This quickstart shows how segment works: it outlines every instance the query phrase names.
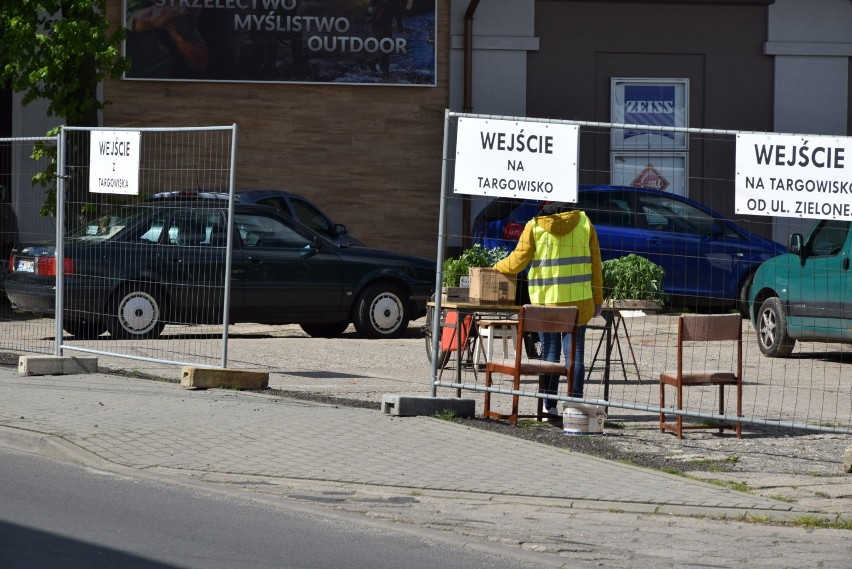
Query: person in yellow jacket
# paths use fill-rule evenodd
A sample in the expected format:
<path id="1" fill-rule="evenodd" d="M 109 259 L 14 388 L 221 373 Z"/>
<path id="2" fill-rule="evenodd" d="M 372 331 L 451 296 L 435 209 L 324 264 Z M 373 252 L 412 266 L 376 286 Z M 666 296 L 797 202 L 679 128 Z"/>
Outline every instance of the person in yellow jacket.
<path id="1" fill-rule="evenodd" d="M 582 398 L 585 370 L 584 363 L 585 325 L 595 316 L 600 314 L 603 303 L 603 282 L 600 249 L 595 229 L 585 213 L 564 202 L 554 202 L 544 206 L 539 215 L 527 223 L 514 251 L 493 267 L 504 274 L 517 274 L 529 265 L 528 277 L 530 302 L 539 305 L 578 306 L 578 327 L 572 397 Z M 570 334 L 541 333 L 542 360 L 560 362 L 561 352 L 569 353 L 571 342 Z M 559 375 L 547 376 L 545 393 L 557 394 Z M 556 401 L 547 399 L 544 404 L 549 414 L 557 414 Z"/>

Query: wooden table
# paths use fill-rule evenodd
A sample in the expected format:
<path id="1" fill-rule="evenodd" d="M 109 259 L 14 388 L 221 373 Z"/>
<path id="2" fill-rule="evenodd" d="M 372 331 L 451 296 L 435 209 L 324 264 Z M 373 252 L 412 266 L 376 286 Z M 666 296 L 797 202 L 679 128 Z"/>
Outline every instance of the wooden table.
<path id="1" fill-rule="evenodd" d="M 508 321 L 522 308 L 517 305 L 493 305 L 476 303 L 447 301 L 440 303 L 440 309 L 458 312 L 455 322 L 445 326 L 453 328 L 454 351 L 458 355 L 455 376 L 457 386 L 461 385 L 462 347 L 468 341 L 475 341 L 478 330 L 480 313 L 504 313 Z M 589 378 L 599 355 L 601 347 L 604 347 L 603 365 L 604 369 L 602 384 L 604 388 L 603 399 L 608 402 L 609 396 L 613 347 L 618 350 L 624 376 L 626 380 L 626 369 L 621 346 L 619 328 L 623 329 L 623 337 L 627 340 L 632 360 L 638 374 L 638 366 L 629 336 L 621 314 L 622 307 L 607 307 L 602 308 L 603 325 L 586 324 L 586 328 L 604 331 L 588 369 Z M 467 337 L 463 333 L 463 324 L 466 316 L 472 316 Z M 433 342 L 441 342 L 441 334 L 436 335 L 433 330 Z M 444 366 L 439 366 L 442 370 L 436 374 L 436 379 L 440 380 Z M 438 303 L 429 301 L 428 305 L 435 307 Z M 461 388 L 457 387 L 457 396 L 461 397 Z M 490 318 L 483 321 L 493 323 Z"/>

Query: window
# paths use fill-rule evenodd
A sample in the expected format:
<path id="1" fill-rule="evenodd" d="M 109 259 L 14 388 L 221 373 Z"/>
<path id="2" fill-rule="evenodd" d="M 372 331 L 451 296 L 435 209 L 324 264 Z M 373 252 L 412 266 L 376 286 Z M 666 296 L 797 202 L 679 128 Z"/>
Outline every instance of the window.
<path id="1" fill-rule="evenodd" d="M 296 199 L 291 199 L 294 208 L 296 212 L 296 216 L 299 221 L 313 230 L 323 234 L 331 234 L 331 227 L 329 221 L 322 212 L 312 205 L 302 200 Z"/>
<path id="2" fill-rule="evenodd" d="M 587 214 L 594 225 L 628 228 L 635 228 L 635 222 L 631 207 L 630 199 L 621 193 L 615 192 L 590 192 L 586 194 L 580 194 L 580 200 L 577 207 Z"/>
<path id="3" fill-rule="evenodd" d="M 308 239 L 290 227 L 273 218 L 257 215 L 235 214 L 235 224 L 238 229 L 242 243 L 246 247 L 301 248 L 311 243 Z"/>
<path id="4" fill-rule="evenodd" d="M 689 204 L 664 196 L 643 195 L 638 198 L 638 210 L 644 215 L 647 226 L 650 230 L 687 234 L 705 237 L 739 238 L 739 234 L 722 221 L 703 211 Z"/>
<path id="5" fill-rule="evenodd" d="M 830 256 L 835 255 L 841 252 L 846 241 L 850 225 L 850 221 L 840 220 L 827 220 L 820 223 L 811 236 L 809 248 L 811 254 L 817 256 Z"/>

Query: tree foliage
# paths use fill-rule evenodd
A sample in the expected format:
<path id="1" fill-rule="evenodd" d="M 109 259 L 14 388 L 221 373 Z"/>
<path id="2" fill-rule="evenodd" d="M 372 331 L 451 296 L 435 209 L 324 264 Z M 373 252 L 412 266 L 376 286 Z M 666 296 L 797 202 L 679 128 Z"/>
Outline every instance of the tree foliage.
<path id="1" fill-rule="evenodd" d="M 98 85 L 106 77 L 117 78 L 130 67 L 127 60 L 120 55 L 120 44 L 126 34 L 123 28 L 111 30 L 105 16 L 107 0 L 1 0 L 0 5 L 0 85 L 22 94 L 24 105 L 43 98 L 48 104 L 47 113 L 69 126 L 98 126 L 98 113 L 105 104 L 98 96 Z M 47 199 L 41 211 L 42 215 L 55 215 L 56 149 L 54 145 L 37 143 L 33 155 L 34 160 L 50 156 L 50 166 L 33 177 L 33 183 L 48 188 Z M 67 219 L 82 214 L 88 207 L 84 204 L 86 192 L 81 170 L 77 169 L 74 176 L 68 179 L 68 199 L 78 206 L 68 206 Z M 81 135 L 69 141 L 66 151 L 70 157 L 80 157 L 85 150 L 86 137 Z M 47 133 L 51 137 L 58 132 L 58 126 Z"/>
<path id="2" fill-rule="evenodd" d="M 124 29 L 110 30 L 105 15 L 107 0 L 4 0 L 0 6 L 0 84 L 23 94 L 23 103 L 27 104 L 37 99 L 45 99 L 48 103 L 48 115 L 60 118 L 65 124 L 75 126 L 98 126 L 98 112 L 104 105 L 97 95 L 98 84 L 106 77 L 119 77 L 127 68 L 127 61 L 120 56 L 119 46 L 124 36 Z"/>

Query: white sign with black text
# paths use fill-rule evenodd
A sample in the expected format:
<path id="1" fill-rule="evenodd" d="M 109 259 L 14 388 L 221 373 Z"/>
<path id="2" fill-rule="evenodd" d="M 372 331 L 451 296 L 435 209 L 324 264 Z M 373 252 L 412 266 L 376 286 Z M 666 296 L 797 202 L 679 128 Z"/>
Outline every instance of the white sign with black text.
<path id="1" fill-rule="evenodd" d="M 488 196 L 522 198 L 547 201 L 577 202 L 579 126 L 568 124 L 460 117 L 458 122 L 454 184 L 454 193 Z"/>
<path id="2" fill-rule="evenodd" d="M 118 130 L 100 131 L 96 130 L 91 132 L 90 149 L 90 164 L 89 187 L 90 192 L 133 195 L 139 195 L 140 131 L 126 131 Z"/>
<path id="3" fill-rule="evenodd" d="M 844 137 L 743 133 L 737 135 L 736 152 L 735 207 L 738 214 L 824 219 L 837 219 L 852 220 L 852 139 Z"/>

